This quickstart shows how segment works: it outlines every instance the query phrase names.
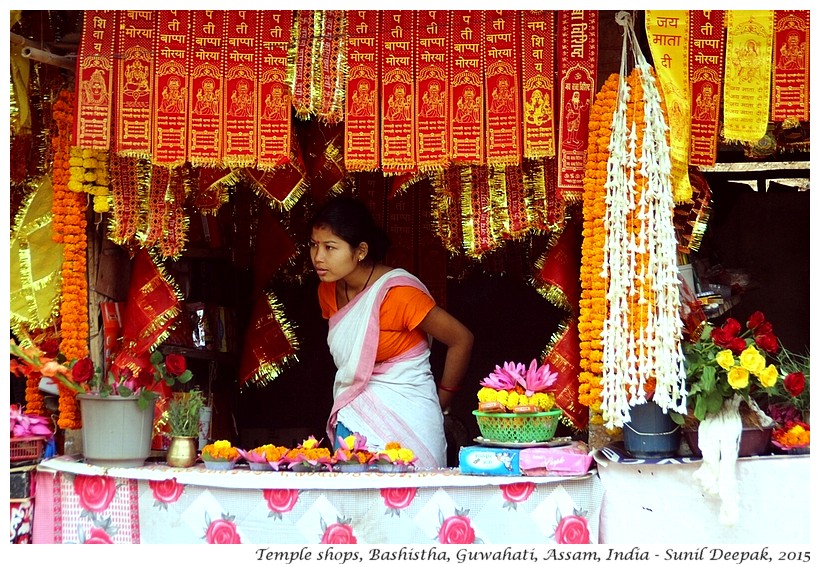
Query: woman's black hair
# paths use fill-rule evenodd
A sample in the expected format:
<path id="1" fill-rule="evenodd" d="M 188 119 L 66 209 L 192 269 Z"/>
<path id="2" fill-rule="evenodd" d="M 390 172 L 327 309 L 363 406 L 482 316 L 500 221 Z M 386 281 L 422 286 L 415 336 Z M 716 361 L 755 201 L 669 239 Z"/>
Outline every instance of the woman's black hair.
<path id="1" fill-rule="evenodd" d="M 382 262 L 390 245 L 389 238 L 383 229 L 377 225 L 370 211 L 362 201 L 348 196 L 338 196 L 330 199 L 319 208 L 311 220 L 309 225 L 311 229 L 319 227 L 326 227 L 349 244 L 354 249 L 364 242 L 368 244 L 368 252 L 364 262 Z"/>

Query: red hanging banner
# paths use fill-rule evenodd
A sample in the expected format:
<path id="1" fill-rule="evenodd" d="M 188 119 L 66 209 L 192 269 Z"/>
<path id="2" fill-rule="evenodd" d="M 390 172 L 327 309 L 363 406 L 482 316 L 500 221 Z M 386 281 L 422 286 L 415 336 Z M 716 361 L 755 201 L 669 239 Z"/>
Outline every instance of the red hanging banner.
<path id="1" fill-rule="evenodd" d="M 415 115 L 413 101 L 415 97 L 413 74 L 415 38 L 415 12 L 407 10 L 386 10 L 381 12 L 381 33 L 380 50 L 381 72 L 381 115 L 382 131 L 381 154 L 381 169 L 386 174 L 402 173 L 415 169 Z"/>
<path id="2" fill-rule="evenodd" d="M 119 155 L 146 158 L 150 157 L 152 136 L 151 113 L 155 90 L 153 86 L 154 74 L 154 58 L 152 52 L 155 42 L 154 38 L 157 12 L 149 10 L 142 11 L 120 10 L 119 15 L 119 25 L 116 52 L 120 55 L 117 61 L 116 116 L 114 150 Z"/>
<path id="3" fill-rule="evenodd" d="M 793 122 L 789 125 L 797 125 L 794 121 L 809 121 L 809 102 L 810 68 L 809 61 L 810 31 L 808 10 L 774 10 L 774 69 L 772 83 L 772 95 L 771 120 L 777 122 Z"/>
<path id="4" fill-rule="evenodd" d="M 571 10 L 573 11 L 559 11 L 559 62 L 558 75 L 560 83 L 560 112 L 558 162 L 558 188 L 560 197 L 567 201 L 580 201 L 582 193 L 588 133 L 589 113 L 596 87 L 596 77 L 598 54 L 598 11 Z"/>
<path id="5" fill-rule="evenodd" d="M 724 41 L 723 26 L 724 14 L 723 10 L 711 10 L 705 11 L 689 10 L 689 71 L 691 103 L 691 120 L 689 165 L 711 165 L 715 163 L 723 77 Z"/>
<path id="6" fill-rule="evenodd" d="M 484 165 L 483 88 L 481 52 L 482 20 L 482 12 L 478 10 L 454 10 L 451 17 L 451 35 L 453 52 L 450 58 L 450 113 L 449 126 L 451 145 L 451 159 L 453 163 Z"/>
<path id="7" fill-rule="evenodd" d="M 314 10 L 298 10 L 295 22 L 296 49 L 295 49 L 294 72 L 292 78 L 292 102 L 298 118 L 304 120 L 308 119 L 311 113 L 311 100 L 313 65 L 313 52 L 315 39 L 314 20 Z"/>
<path id="8" fill-rule="evenodd" d="M 484 58 L 485 102 L 487 136 L 486 159 L 488 165 L 503 164 L 521 164 L 521 99 L 520 88 L 521 66 L 521 54 L 519 40 L 521 31 L 518 11 L 510 10 L 484 11 L 483 20 L 483 54 Z"/>
<path id="9" fill-rule="evenodd" d="M 114 68 L 113 61 L 117 23 L 117 12 L 113 10 L 84 10 L 83 15 L 83 30 L 77 65 L 77 111 L 75 135 L 75 144 L 84 149 L 108 150 L 110 144 L 113 74 Z"/>
<path id="10" fill-rule="evenodd" d="M 379 37 L 379 12 L 374 10 L 347 11 L 348 31 L 348 75 L 346 87 L 346 101 L 344 141 L 344 162 L 348 171 L 373 171 L 379 168 L 379 124 L 377 106 L 379 61 L 376 42 Z"/>
<path id="11" fill-rule="evenodd" d="M 224 15 L 222 10 L 194 10 L 192 25 L 189 41 L 193 43 L 192 58 L 190 73 L 190 112 L 188 146 L 188 160 L 195 166 L 216 166 L 221 162 L 222 152 L 224 108 L 222 104 L 223 90 L 225 86 L 223 79 L 223 68 L 224 64 L 223 47 L 226 43 L 224 36 Z"/>
<path id="12" fill-rule="evenodd" d="M 224 58 L 223 97 L 224 119 L 222 145 L 223 149 L 222 162 L 226 167 L 236 167 L 247 166 L 254 163 L 256 159 L 258 91 L 257 84 L 256 46 L 257 41 L 258 13 L 253 10 L 225 10 L 224 15 L 224 25 L 225 41 L 223 53 Z"/>
<path id="13" fill-rule="evenodd" d="M 554 12 L 545 10 L 527 10 L 522 13 L 522 56 L 521 54 L 524 117 L 523 122 L 523 149 L 525 158 L 555 157 L 554 127 L 554 82 L 553 77 L 555 69 L 554 59 L 555 31 Z"/>
<path id="14" fill-rule="evenodd" d="M 156 35 L 156 47 L 154 51 L 154 87 L 157 94 L 153 110 L 153 121 L 154 127 L 152 152 L 154 165 L 177 166 L 183 164 L 187 159 L 189 75 L 191 46 L 190 37 L 191 17 L 188 10 L 163 10 L 157 12 Z"/>
<path id="15" fill-rule="evenodd" d="M 257 168 L 264 170 L 269 170 L 288 162 L 292 132 L 291 117 L 291 97 L 288 76 L 288 54 L 293 24 L 293 12 L 289 10 L 259 10 L 261 20 L 258 30 L 259 40 L 256 44 L 257 54 L 256 58 L 259 94 L 258 99 L 258 132 L 259 136 Z"/>
<path id="16" fill-rule="evenodd" d="M 345 55 L 346 23 L 345 12 L 341 10 L 321 10 L 315 12 L 315 26 L 317 39 L 314 44 L 312 87 L 312 110 L 325 123 L 334 124 L 343 120 L 344 114 L 344 89 L 345 79 L 343 70 L 345 66 Z"/>
<path id="17" fill-rule="evenodd" d="M 447 59 L 449 51 L 450 37 L 448 33 L 450 22 L 450 12 L 446 10 L 430 10 L 416 12 L 417 32 L 417 44 L 415 52 L 416 78 L 416 126 L 418 135 L 417 156 L 418 170 L 440 169 L 449 165 L 449 133 L 447 125 L 449 90 Z"/>

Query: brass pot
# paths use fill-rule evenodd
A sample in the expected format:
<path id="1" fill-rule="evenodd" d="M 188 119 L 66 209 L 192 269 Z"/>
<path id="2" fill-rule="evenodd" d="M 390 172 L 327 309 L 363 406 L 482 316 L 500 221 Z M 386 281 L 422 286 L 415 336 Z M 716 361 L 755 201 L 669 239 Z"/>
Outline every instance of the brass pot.
<path id="1" fill-rule="evenodd" d="M 166 461 L 169 466 L 174 467 L 190 467 L 195 464 L 197 456 L 197 437 L 172 436 L 169 445 L 166 456 Z"/>

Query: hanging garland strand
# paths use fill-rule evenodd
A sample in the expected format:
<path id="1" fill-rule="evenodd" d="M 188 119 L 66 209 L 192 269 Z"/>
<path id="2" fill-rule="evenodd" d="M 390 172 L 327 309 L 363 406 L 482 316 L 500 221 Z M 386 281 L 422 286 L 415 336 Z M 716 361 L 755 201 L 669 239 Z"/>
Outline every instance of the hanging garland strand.
<path id="1" fill-rule="evenodd" d="M 57 131 L 53 138 L 54 160 L 53 186 L 54 190 L 53 218 L 54 228 L 54 240 L 64 244 L 64 258 L 62 268 L 62 299 L 60 309 L 60 352 L 69 360 L 80 359 L 88 356 L 88 293 L 86 275 L 86 213 L 87 197 L 83 191 L 75 193 L 68 186 L 71 179 L 70 148 L 74 118 L 74 93 L 64 89 L 60 93 L 54 108 L 54 119 L 57 125 Z M 75 393 L 60 384 L 58 427 L 65 429 L 78 429 L 82 426 Z"/>

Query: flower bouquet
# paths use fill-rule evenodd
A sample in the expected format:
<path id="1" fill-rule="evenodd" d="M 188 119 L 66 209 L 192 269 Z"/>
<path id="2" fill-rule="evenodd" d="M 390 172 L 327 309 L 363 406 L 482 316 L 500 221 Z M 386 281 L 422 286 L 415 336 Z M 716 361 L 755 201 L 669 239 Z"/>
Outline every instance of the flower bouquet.
<path id="1" fill-rule="evenodd" d="M 358 472 L 365 471 L 375 458 L 375 454 L 367 449 L 366 440 L 367 438 L 357 433 L 348 436 L 343 439 L 343 445 L 334 452 L 333 459 L 333 469 L 342 472 Z"/>
<path id="2" fill-rule="evenodd" d="M 284 459 L 290 470 L 300 472 L 331 471 L 333 462 L 330 450 L 325 447 L 320 447 L 321 440 L 317 440 L 313 435 L 306 439 L 298 446 L 289 450 Z"/>
<path id="3" fill-rule="evenodd" d="M 248 463 L 251 470 L 263 471 L 274 470 L 280 470 L 280 465 L 284 464 L 285 457 L 290 449 L 283 446 L 276 446 L 271 444 L 267 444 L 248 451 L 242 449 L 238 449 L 239 453 Z"/>
<path id="4" fill-rule="evenodd" d="M 230 441 L 226 440 L 218 440 L 213 443 L 206 445 L 202 450 L 201 457 L 207 469 L 218 470 L 228 470 L 233 469 L 240 456 L 239 449 L 231 445 Z"/>
<path id="5" fill-rule="evenodd" d="M 410 472 L 415 470 L 415 464 L 417 458 L 412 450 L 403 446 L 398 442 L 388 442 L 383 450 L 378 451 L 375 455 L 374 460 L 374 469 L 378 471 L 392 473 Z"/>
<path id="6" fill-rule="evenodd" d="M 528 367 L 521 363 L 505 362 L 503 366 L 499 366 L 481 382 L 482 386 L 477 395 L 479 401 L 478 410 L 473 411 L 482 434 L 483 439 L 503 443 L 529 443 L 549 440 L 554 436 L 561 413 L 560 409 L 554 409 L 555 399 L 553 388 L 557 379 L 557 372 L 553 371 L 548 363 L 539 366 L 534 358 Z"/>

